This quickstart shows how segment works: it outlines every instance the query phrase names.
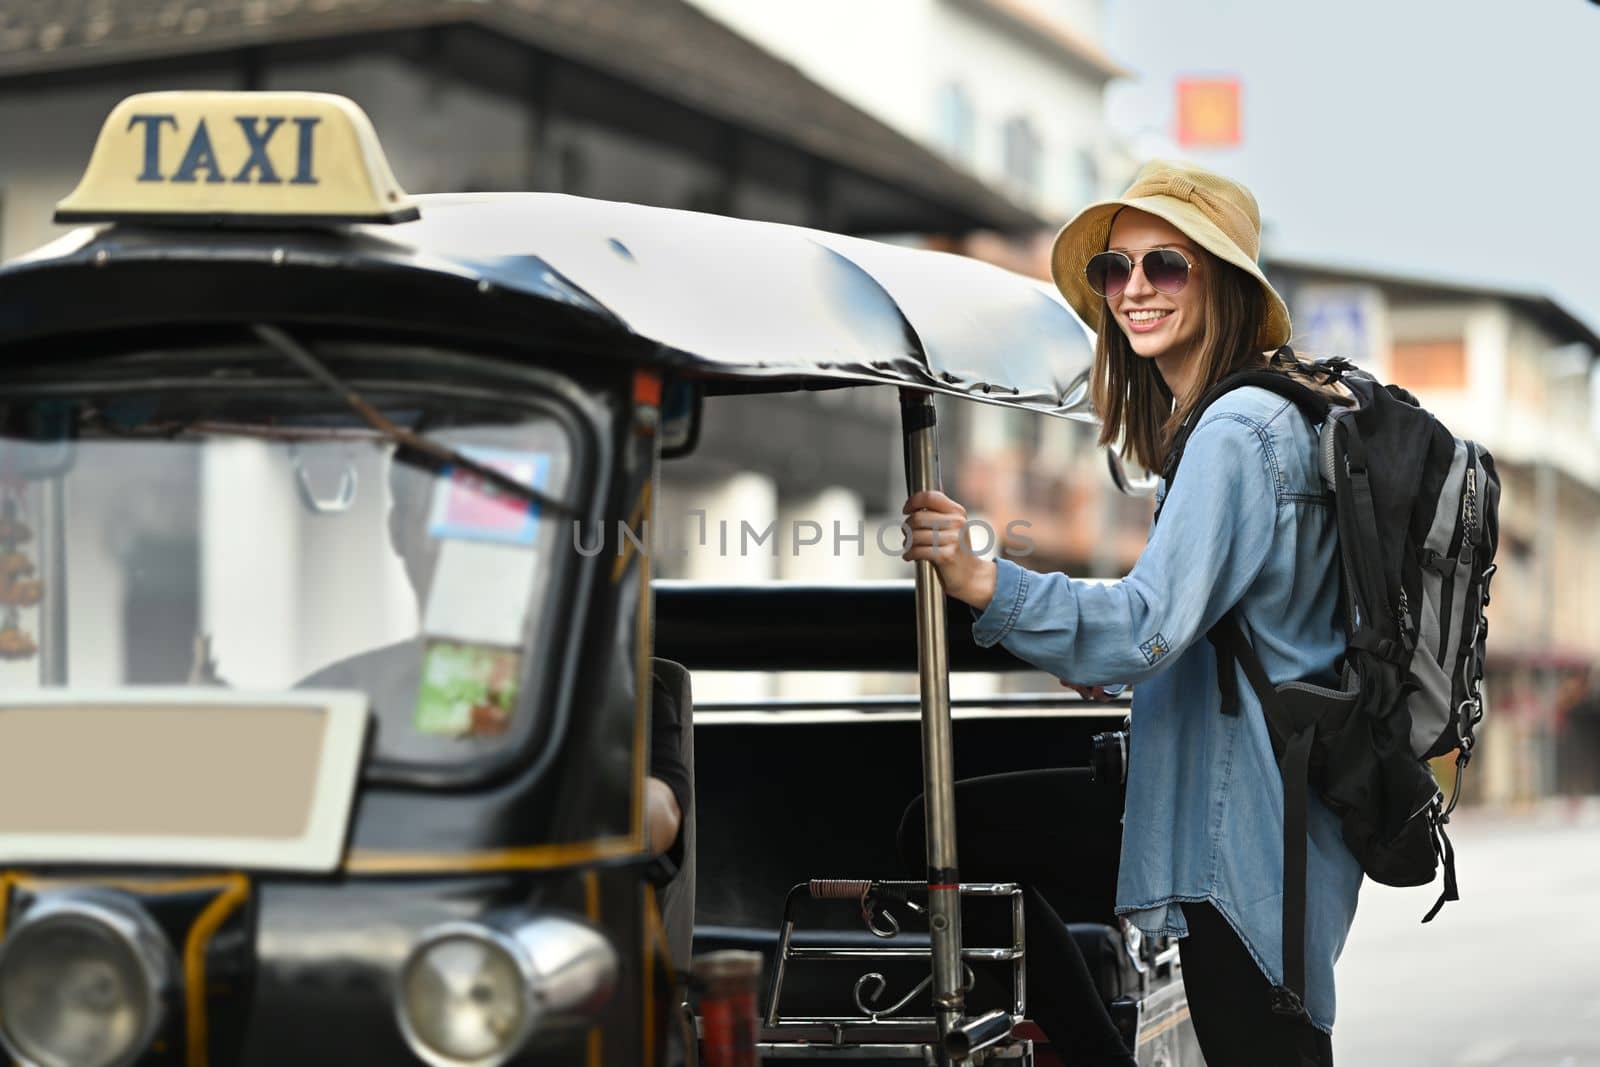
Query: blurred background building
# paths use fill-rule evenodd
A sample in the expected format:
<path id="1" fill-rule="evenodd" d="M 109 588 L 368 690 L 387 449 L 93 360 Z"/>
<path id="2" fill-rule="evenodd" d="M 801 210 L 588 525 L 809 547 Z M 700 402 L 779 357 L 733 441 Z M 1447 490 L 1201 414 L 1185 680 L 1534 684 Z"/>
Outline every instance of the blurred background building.
<path id="1" fill-rule="evenodd" d="M 345 93 L 370 113 L 401 182 L 413 192 L 539 189 L 828 228 L 971 254 L 1043 278 L 1053 229 L 1080 207 L 1123 186 L 1137 161 L 1105 121 L 1107 90 L 1135 75 L 1107 51 L 1104 0 L 902 0 L 874 4 L 661 0 L 11 0 L 0 12 L 0 255 L 14 256 L 54 236 L 50 208 L 77 180 L 104 115 L 127 93 L 157 89 L 304 89 Z M 1600 608 L 1600 418 L 1590 389 L 1600 341 L 1582 321 L 1541 295 L 1279 259 L 1268 266 L 1294 307 L 1298 345 L 1318 355 L 1344 354 L 1415 391 L 1459 433 L 1481 440 L 1497 457 L 1504 488 L 1499 573 L 1494 582 L 1487 746 L 1470 794 L 1494 801 L 1600 789 Z M 872 543 L 878 523 L 896 518 L 902 498 L 896 399 L 889 391 L 851 390 L 775 400 L 747 399 L 712 414 L 698 454 L 672 465 L 662 487 L 662 523 L 682 535 L 698 521 L 731 523 L 733 540 L 657 557 L 662 576 L 719 580 L 854 580 L 905 576 L 905 567 Z M 1138 558 L 1151 502 L 1113 489 L 1093 428 L 961 404 L 941 407 L 946 486 L 995 527 L 1027 519 L 1035 567 L 1115 577 Z M 1176 85 L 1182 119 L 1175 151 L 1239 137 L 1238 84 L 1222 76 Z M 697 678 L 700 697 L 839 696 L 845 687 L 891 688 L 907 680 L 774 676 L 758 694 Z M 741 525 L 790 531 L 801 520 L 823 529 L 819 545 L 740 544 Z M 1002 685 L 996 678 L 960 678 L 957 695 Z M 833 524 L 867 541 L 834 541 Z M 1032 686 L 1049 680 L 1025 675 L 1002 684 Z"/>
<path id="2" fill-rule="evenodd" d="M 9 146 L 3 161 L 5 248 L 31 247 L 49 233 L 48 214 L 68 175 L 80 172 L 89 143 L 112 103 L 130 92 L 155 89 L 308 89 L 347 93 L 371 115 L 400 180 L 415 191 L 544 189 L 855 231 L 947 231 L 978 227 L 1027 228 L 1041 217 L 824 88 L 766 50 L 681 0 L 93 0 L 15 0 L 0 7 L 0 127 Z"/>

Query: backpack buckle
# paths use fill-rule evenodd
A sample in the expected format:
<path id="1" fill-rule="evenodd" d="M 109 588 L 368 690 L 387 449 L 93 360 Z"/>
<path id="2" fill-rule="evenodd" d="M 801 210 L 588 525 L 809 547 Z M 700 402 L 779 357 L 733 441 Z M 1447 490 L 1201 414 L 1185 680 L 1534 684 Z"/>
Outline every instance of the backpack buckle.
<path id="1" fill-rule="evenodd" d="M 1298 995 L 1285 986 L 1280 985 L 1272 988 L 1270 995 L 1271 1010 L 1276 1014 L 1298 1018 L 1305 1018 L 1306 1014 L 1302 1000 Z"/>
<path id="2" fill-rule="evenodd" d="M 1354 633 L 1349 641 L 1350 646 L 1368 651 L 1381 660 L 1392 665 L 1404 668 L 1409 666 L 1415 648 L 1407 629 L 1401 628 L 1397 637 L 1387 637 L 1374 627 L 1364 625 Z"/>
<path id="3" fill-rule="evenodd" d="M 1312 366 L 1323 378 L 1325 382 L 1330 383 L 1340 382 L 1347 372 L 1355 369 L 1354 365 L 1346 357 L 1339 356 L 1315 362 Z"/>
<path id="4" fill-rule="evenodd" d="M 1469 755 L 1475 743 L 1475 727 L 1482 721 L 1483 715 L 1481 696 L 1474 693 L 1461 702 L 1456 708 L 1456 729 L 1464 755 Z"/>

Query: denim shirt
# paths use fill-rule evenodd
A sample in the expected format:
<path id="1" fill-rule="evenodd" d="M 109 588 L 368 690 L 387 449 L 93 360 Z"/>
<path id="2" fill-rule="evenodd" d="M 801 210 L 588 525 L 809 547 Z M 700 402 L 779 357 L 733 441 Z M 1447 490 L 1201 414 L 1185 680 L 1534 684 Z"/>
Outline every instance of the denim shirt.
<path id="1" fill-rule="evenodd" d="M 1240 672 L 1240 715 L 1222 714 L 1215 659 L 1206 631 L 1237 604 L 1242 626 L 1275 684 L 1297 679 L 1337 685 L 1336 662 L 1345 648 L 1337 613 L 1336 528 L 1318 473 L 1316 435 L 1291 402 L 1253 386 L 1230 393 L 1209 408 L 1193 433 L 1170 494 L 1159 485 L 1160 517 L 1130 575 L 1110 585 L 1031 571 L 1001 560 L 993 600 L 975 620 L 973 634 L 980 646 L 999 643 L 1023 660 L 1076 684 L 1135 683 L 1123 840 L 1116 909 L 1149 935 L 1187 935 L 1181 901 L 1209 901 L 1226 918 L 1273 985 L 1282 981 L 1282 783 L 1259 702 Z M 1341 837 L 1338 819 L 1313 796 L 1308 810 L 1306 1007 L 1315 1025 L 1331 1032 L 1335 1011 L 1333 970 L 1354 915 L 1362 872 Z"/>

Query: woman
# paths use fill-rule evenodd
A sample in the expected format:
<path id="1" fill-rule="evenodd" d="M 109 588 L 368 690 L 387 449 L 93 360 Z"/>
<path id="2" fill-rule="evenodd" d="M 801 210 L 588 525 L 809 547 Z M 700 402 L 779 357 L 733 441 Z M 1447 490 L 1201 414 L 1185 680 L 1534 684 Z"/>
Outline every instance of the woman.
<path id="1" fill-rule="evenodd" d="M 1133 571 L 1116 585 L 1089 583 L 975 557 L 951 532 L 966 517 L 962 506 L 938 492 L 919 493 L 906 503 L 913 537 L 905 558 L 935 562 L 948 593 L 975 609 L 974 639 L 1006 649 L 1093 696 L 1111 683 L 1137 683 L 1115 910 L 1148 934 L 1177 936 L 1196 1036 L 1211 1067 L 1242 1064 L 1330 1064 L 1334 1000 L 1333 968 L 1354 914 L 1361 873 L 1330 811 L 1312 799 L 1308 849 L 1306 1012 L 1296 1017 L 1274 1011 L 1273 989 L 1282 983 L 1282 785 L 1261 711 L 1249 684 L 1238 685 L 1241 715 L 1222 715 L 1215 657 L 1205 633 L 1230 608 L 1236 612 L 1273 682 L 1301 679 L 1335 685 L 1344 639 L 1338 624 L 1335 525 L 1319 479 L 1315 431 L 1292 404 L 1262 388 L 1236 389 L 1199 414 L 1193 407 L 1209 387 L 1236 370 L 1273 366 L 1270 355 L 1289 339 L 1289 311 L 1256 264 L 1261 223 L 1253 196 L 1239 184 L 1190 165 L 1153 160 L 1140 171 L 1124 197 L 1085 209 L 1058 234 L 1051 257 L 1054 280 L 1081 318 L 1099 329 L 1091 386 L 1105 444 L 1121 441 L 1125 453 L 1149 470 L 1162 470 L 1175 434 L 1191 417 L 1197 420 L 1172 489 L 1158 488 L 1159 518 Z M 1075 818 L 1064 796 L 1059 818 Z"/>

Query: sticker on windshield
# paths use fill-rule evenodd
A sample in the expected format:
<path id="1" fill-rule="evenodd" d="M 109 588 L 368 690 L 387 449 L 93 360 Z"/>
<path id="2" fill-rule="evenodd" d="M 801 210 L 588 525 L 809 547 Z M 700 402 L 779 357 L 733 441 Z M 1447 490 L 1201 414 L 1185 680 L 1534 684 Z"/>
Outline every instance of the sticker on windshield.
<path id="1" fill-rule="evenodd" d="M 538 573 L 539 554 L 519 546 L 445 539 L 440 545 L 431 586 L 422 609 L 422 630 L 428 637 L 467 644 L 517 648 L 523 644 L 525 623 Z"/>
<path id="2" fill-rule="evenodd" d="M 414 723 L 417 732 L 432 736 L 463 738 L 499 736 L 509 729 L 516 703 L 517 685 L 521 656 L 517 651 L 445 642 L 429 642 L 424 652 Z"/>
<path id="3" fill-rule="evenodd" d="M 428 530 L 430 536 L 437 539 L 459 539 L 528 546 L 534 545 L 538 530 L 538 504 L 501 491 L 467 472 L 448 467 L 442 474 L 434 492 Z M 461 450 L 464 454 L 518 482 L 537 489 L 544 488 L 550 465 L 548 454 L 497 449 L 468 447 Z"/>

